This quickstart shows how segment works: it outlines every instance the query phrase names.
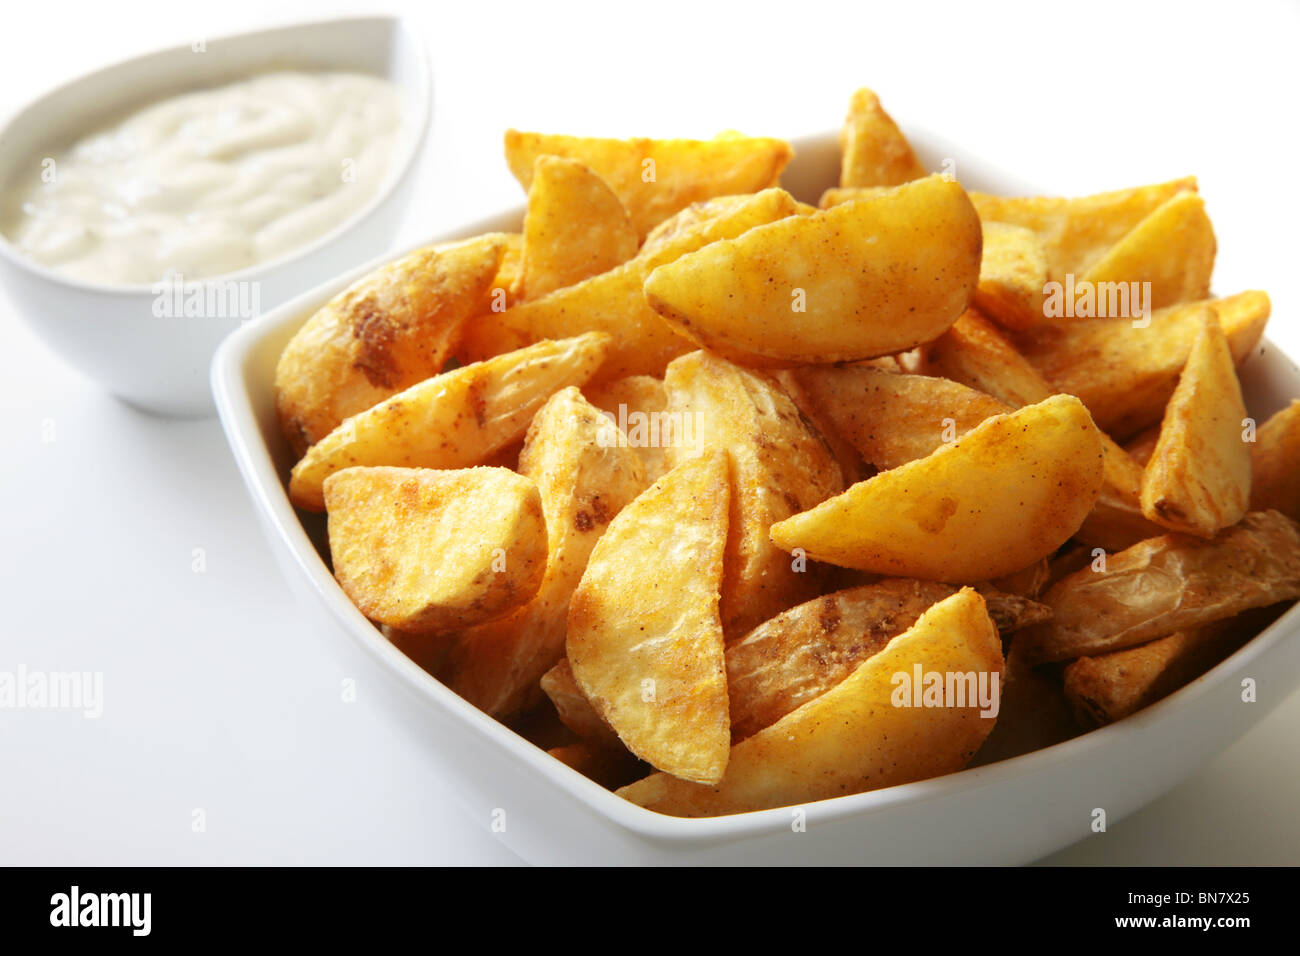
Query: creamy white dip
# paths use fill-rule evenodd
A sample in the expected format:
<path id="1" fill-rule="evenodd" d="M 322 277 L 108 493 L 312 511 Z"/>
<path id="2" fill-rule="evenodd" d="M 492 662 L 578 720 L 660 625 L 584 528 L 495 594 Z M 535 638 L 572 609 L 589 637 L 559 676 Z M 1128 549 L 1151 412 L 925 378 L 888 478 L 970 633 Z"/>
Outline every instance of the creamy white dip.
<path id="1" fill-rule="evenodd" d="M 387 174 L 400 122 L 399 96 L 394 85 L 377 76 L 337 72 L 273 72 L 228 85 L 172 97 L 150 105 L 52 155 L 34 160 L 29 174 L 11 187 L 20 199 L 2 227 L 12 243 L 30 258 L 67 276 L 108 284 L 147 284 L 179 273 L 189 280 L 217 276 L 268 261 L 308 243 L 347 220 L 375 195 Z"/>

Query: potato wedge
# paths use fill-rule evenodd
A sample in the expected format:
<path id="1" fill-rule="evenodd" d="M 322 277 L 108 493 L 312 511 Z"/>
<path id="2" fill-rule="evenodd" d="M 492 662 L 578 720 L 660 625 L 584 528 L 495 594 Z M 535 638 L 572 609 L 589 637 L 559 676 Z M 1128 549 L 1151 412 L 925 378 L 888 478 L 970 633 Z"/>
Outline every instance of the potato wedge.
<path id="1" fill-rule="evenodd" d="M 567 658 L 562 658 L 544 674 L 540 681 L 541 688 L 555 708 L 560 720 L 579 737 L 595 747 L 625 749 L 617 734 L 597 713 L 577 682 Z"/>
<path id="2" fill-rule="evenodd" d="M 819 412 L 838 433 L 850 441 L 863 459 L 883 471 L 926 456 L 948 442 L 955 441 L 986 419 L 1013 410 L 995 398 L 947 379 L 891 372 L 865 366 L 807 366 L 792 373 Z"/>
<path id="3" fill-rule="evenodd" d="M 704 223 L 740 209 L 749 201 L 749 195 L 720 196 L 720 197 L 693 203 L 657 225 L 645 238 L 640 247 L 640 255 L 647 256 L 671 248 L 683 236 L 692 232 Z M 795 214 L 798 210 L 797 202 L 790 214 Z"/>
<path id="4" fill-rule="evenodd" d="M 659 772 L 617 791 L 622 797 L 655 811 L 678 816 L 710 816 L 780 807 L 891 786 L 954 772 L 965 766 L 992 729 L 995 718 L 963 692 L 930 707 L 901 706 L 909 700 L 899 676 L 910 677 L 918 667 L 926 674 L 965 675 L 990 689 L 1000 684 L 1003 667 L 1001 644 L 980 596 L 971 589 L 965 589 L 928 609 L 913 626 L 859 666 L 848 678 L 773 724 L 733 746 L 725 777 L 716 787 L 692 783 Z"/>
<path id="5" fill-rule="evenodd" d="M 799 382 L 794 369 L 772 371 L 773 378 L 794 403 L 812 430 L 821 436 L 839 466 L 844 488 L 875 473 L 875 469 L 863 460 L 861 455 L 849 440 L 839 433 L 831 421 L 814 403 L 812 398 Z M 897 372 L 897 364 L 892 357 L 888 357 L 893 366 L 892 370 Z M 869 360 L 873 364 L 884 360 Z"/>
<path id="6" fill-rule="evenodd" d="M 597 545 L 570 603 L 566 652 L 576 680 L 597 712 L 612 726 L 629 750 L 660 770 L 688 780 L 708 783 L 720 781 L 727 766 L 730 739 L 723 634 L 718 609 L 730 496 L 726 455 L 720 451 L 679 464 L 629 505 L 613 521 Z"/>
<path id="7" fill-rule="evenodd" d="M 1046 254 L 1037 235 L 1027 228 L 1006 223 L 983 222 L 983 247 L 979 280 L 973 304 L 1002 326 L 1013 329 L 1029 328 L 1044 323 L 1044 288 L 1048 280 Z"/>
<path id="8" fill-rule="evenodd" d="M 1300 400 L 1293 400 L 1289 406 L 1276 413 L 1258 428 L 1252 452 L 1252 473 L 1251 510 L 1276 509 L 1296 521 L 1300 521 Z"/>
<path id="9" fill-rule="evenodd" d="M 878 196 L 804 216 L 792 216 L 681 257 L 649 274 L 644 287 L 646 302 L 678 332 L 701 346 L 745 365 L 774 367 L 866 359 L 905 350 L 942 334 L 968 306 L 978 279 L 981 243 L 979 221 L 960 185 L 932 175 Z"/>
<path id="10" fill-rule="evenodd" d="M 324 486 L 330 549 L 335 576 L 346 594 L 368 618 L 410 634 L 430 633 L 470 625 L 497 617 L 529 600 L 536 593 L 545 570 L 547 531 L 537 486 L 532 480 L 498 467 L 449 470 L 349 467 L 330 475 Z"/>
<path id="11" fill-rule="evenodd" d="M 323 510 L 322 483 L 331 473 L 352 465 L 385 465 L 434 468 L 461 468 L 479 464 L 523 435 L 537 409 L 560 387 L 584 384 L 602 363 L 609 347 L 609 336 L 594 332 L 569 339 L 540 342 L 528 348 L 430 378 L 350 418 L 314 446 L 292 470 L 289 491 L 294 504 L 306 510 Z"/>
<path id="12" fill-rule="evenodd" d="M 1135 327 L 1129 319 L 1104 319 L 1076 322 L 1068 326 L 1032 330 L 1021 335 L 1016 342 L 1022 353 L 1056 389 L 1078 396 L 1086 404 L 1098 426 L 1121 443 L 1161 419 L 1200 327 L 1200 315 L 1204 302 L 1181 304 L 1156 311 L 1147 327 Z M 1269 298 L 1264 292 L 1252 291 L 1210 301 L 1216 310 L 1236 363 L 1241 364 L 1258 342 L 1270 316 Z"/>
<path id="13" fill-rule="evenodd" d="M 1213 540 L 1174 533 L 1147 540 L 1107 558 L 1104 570 L 1094 570 L 1091 565 L 1060 579 L 1041 599 L 1054 610 L 1050 622 L 1024 631 L 1017 637 L 1033 661 L 1058 661 L 1116 651 L 1259 607 L 1300 597 L 1300 528 L 1279 511 L 1251 512 L 1238 524 L 1222 530 Z"/>
<path id="14" fill-rule="evenodd" d="M 545 562 L 545 575 L 535 596 L 507 616 L 458 634 L 436 676 L 457 693 L 487 713 L 502 718 L 513 716 L 539 700 L 539 679 L 564 655 L 568 605 L 596 543 L 616 515 L 647 487 L 643 464 L 633 450 L 621 445 L 619 429 L 583 398 L 577 388 L 569 387 L 555 393 L 535 415 L 518 462 L 521 474 L 537 482 L 549 535 L 549 552 Z"/>
<path id="15" fill-rule="evenodd" d="M 512 173 L 525 189 L 531 188 L 534 163 L 539 154 L 577 159 L 603 179 L 627 208 L 640 240 L 655 226 L 692 203 L 716 197 L 757 192 L 774 186 L 794 153 L 786 142 L 778 139 L 731 136 L 705 141 L 677 139 L 603 139 L 523 132 L 508 130 L 505 135 L 506 160 Z"/>
<path id="16" fill-rule="evenodd" d="M 811 558 L 862 570 L 958 583 L 986 580 L 1018 571 L 1049 555 L 1075 533 L 1095 502 L 1102 482 L 1104 457 L 1099 433 L 1081 402 L 1071 396 L 1059 395 L 1007 415 L 991 417 L 955 443 L 946 444 L 928 456 L 880 474 L 808 511 L 771 526 L 772 541 L 787 551 L 801 546 Z"/>
<path id="17" fill-rule="evenodd" d="M 1145 470 L 1141 493 L 1142 511 L 1150 520 L 1172 530 L 1212 537 L 1219 529 L 1238 522 L 1248 510 L 1251 482 L 1251 453 L 1242 433 L 1246 411 L 1229 345 L 1212 307 L 1202 307 L 1201 325 L 1175 391 L 1165 411 L 1159 439 Z"/>
<path id="18" fill-rule="evenodd" d="M 840 137 L 842 157 L 840 184 L 845 187 L 894 186 L 927 176 L 925 168 L 918 161 L 909 143 L 892 119 L 881 106 L 878 98 L 871 90 L 864 88 L 853 93 Z"/>
<path id="19" fill-rule="evenodd" d="M 306 321 L 282 351 L 275 373 L 276 404 L 282 430 L 298 458 L 346 419 L 441 371 L 458 338 L 463 324 L 477 310 L 496 273 L 508 240 L 504 234 L 492 234 L 464 241 L 423 248 L 367 274 L 334 298 Z"/>
<path id="20" fill-rule="evenodd" d="M 652 483 L 668 471 L 666 434 L 675 426 L 671 420 L 665 418 L 668 408 L 668 399 L 662 380 L 653 376 L 637 375 L 587 386 L 584 392 L 592 405 L 611 416 L 627 439 L 627 445 L 635 450 L 645 467 L 647 483 Z"/>
<path id="21" fill-rule="evenodd" d="M 600 177 L 578 161 L 545 154 L 537 157 L 529 191 L 525 221 L 522 266 L 522 286 L 524 298 L 537 298 L 616 267 L 636 255 L 640 238 L 619 198 Z"/>
<path id="22" fill-rule="evenodd" d="M 738 236 L 756 226 L 795 214 L 795 200 L 785 192 L 775 188 L 749 197 L 718 215 L 702 221 L 613 270 L 535 300 L 531 300 L 505 312 L 480 316 L 466 327 L 465 338 L 456 354 L 471 360 L 496 353 L 504 343 L 524 343 L 542 338 L 563 338 L 591 330 L 607 332 L 613 340 L 610 353 L 598 377 L 602 381 L 638 374 L 661 376 L 669 360 L 694 348 L 691 343 L 670 329 L 646 303 L 642 289 L 646 278 L 656 267 L 716 241 Z"/>
<path id="23" fill-rule="evenodd" d="M 1204 208 L 1204 201 L 1197 193 L 1183 192 L 1172 197 L 1147 216 L 1086 271 L 1084 280 L 1096 284 L 1111 282 L 1151 282 L 1148 307 L 1157 309 L 1183 302 L 1202 300 L 1208 297 L 1216 250 L 1216 241 L 1211 222 Z"/>
<path id="24" fill-rule="evenodd" d="M 665 450 L 670 468 L 692 457 L 719 449 L 727 452 L 732 490 L 720 610 L 724 632 L 730 640 L 778 612 L 815 596 L 821 584 L 820 568 L 793 559 L 771 543 L 768 530 L 773 523 L 812 507 L 844 489 L 840 470 L 826 445 L 802 417 L 793 402 L 767 375 L 740 367 L 711 354 L 697 350 L 671 362 L 664 380 L 670 412 L 684 423 L 693 423 L 695 441 L 675 443 Z"/>
<path id="25" fill-rule="evenodd" d="M 1074 198 L 1038 197 L 1001 197 L 971 192 L 971 199 L 982 221 L 1015 224 L 1032 230 L 1040 237 L 1047 259 L 1049 280 L 1063 281 L 1066 273 L 1081 277 L 1112 248 L 1161 205 L 1180 193 L 1196 191 L 1197 185 L 1194 176 L 1178 180 Z"/>

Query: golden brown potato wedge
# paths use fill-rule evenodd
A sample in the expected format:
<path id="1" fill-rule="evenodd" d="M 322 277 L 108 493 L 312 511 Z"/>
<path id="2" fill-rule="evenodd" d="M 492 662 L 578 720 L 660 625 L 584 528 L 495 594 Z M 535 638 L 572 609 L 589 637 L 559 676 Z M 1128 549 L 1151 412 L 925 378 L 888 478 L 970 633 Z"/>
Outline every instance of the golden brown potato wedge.
<path id="1" fill-rule="evenodd" d="M 521 474 L 536 481 L 550 537 L 544 577 L 534 598 L 507 616 L 458 634 L 437 675 L 445 684 L 485 712 L 503 718 L 519 713 L 539 699 L 539 680 L 564 654 L 569 602 L 597 542 L 617 513 L 647 487 L 644 468 L 636 453 L 621 442 L 618 428 L 583 398 L 577 388 L 569 387 L 554 394 L 534 417 L 518 463 Z"/>
<path id="2" fill-rule="evenodd" d="M 983 247 L 979 281 L 974 299 L 975 306 L 1005 327 L 1013 329 L 1029 328 L 1044 323 L 1044 288 L 1048 280 L 1048 267 L 1046 254 L 1037 235 L 1027 228 L 1006 223 L 983 222 Z"/>
<path id="3" fill-rule="evenodd" d="M 971 199 L 982 221 L 1014 224 L 1033 230 L 1039 237 L 1047 257 L 1049 280 L 1062 281 L 1067 273 L 1081 277 L 1112 248 L 1161 205 L 1180 193 L 1197 191 L 1194 176 L 1177 180 L 1076 198 L 1036 197 L 1001 197 L 972 192 Z"/>
<path id="4" fill-rule="evenodd" d="M 694 440 L 675 443 L 665 450 L 670 468 L 696 455 L 721 450 L 727 452 L 732 490 L 720 613 L 728 640 L 783 610 L 816 595 L 821 582 L 820 569 L 795 559 L 771 544 L 769 526 L 844 490 L 839 468 L 826 445 L 802 417 L 791 399 L 766 375 L 740 367 L 706 352 L 694 351 L 671 362 L 664 381 L 671 413 L 692 426 Z"/>
<path id="5" fill-rule="evenodd" d="M 1259 607 L 1300 597 L 1300 529 L 1284 515 L 1275 511 L 1249 513 L 1239 524 L 1224 529 L 1213 540 L 1173 533 L 1144 541 L 1106 559 L 1103 571 L 1088 566 L 1056 582 L 1041 599 L 1054 610 L 1051 621 L 1024 631 L 1017 637 L 1033 661 L 1058 661 L 1116 651 Z"/>
<path id="6" fill-rule="evenodd" d="M 1289 406 L 1277 412 L 1258 428 L 1252 452 L 1252 473 L 1251 510 L 1275 509 L 1300 522 L 1300 400 L 1293 400 Z"/>
<path id="7" fill-rule="evenodd" d="M 681 816 L 711 816 L 786 806 L 896 785 L 954 772 L 964 767 L 993 728 L 997 705 L 982 708 L 975 684 L 990 692 L 1000 683 L 1003 667 L 1001 644 L 980 596 L 971 589 L 964 589 L 927 610 L 910 630 L 892 640 L 882 651 L 866 659 L 848 678 L 773 724 L 733 746 L 724 779 L 713 787 L 658 773 L 619 790 L 620 796 L 657 812 Z M 928 686 L 930 674 L 938 674 L 940 683 L 952 683 L 953 695 L 936 695 L 941 705 L 914 707 L 902 678 L 910 679 L 919 667 Z"/>
<path id="8" fill-rule="evenodd" d="M 369 273 L 339 294 L 306 321 L 283 350 L 276 369 L 275 383 L 277 410 L 283 432 L 297 457 L 349 417 L 441 371 L 458 338 L 463 324 L 477 309 L 497 272 L 508 239 L 503 233 L 421 249 Z"/>
<path id="9" fill-rule="evenodd" d="M 596 747 L 626 750 L 614 731 L 597 713 L 577 682 L 567 658 L 563 658 L 545 673 L 540 681 L 541 689 L 551 701 L 561 721 L 580 738 Z"/>
<path id="10" fill-rule="evenodd" d="M 667 395 L 662 380 L 653 376 L 637 375 L 586 386 L 584 392 L 592 405 L 611 416 L 624 434 L 628 446 L 634 449 L 644 464 L 648 483 L 652 483 L 668 471 L 666 434 L 675 426 L 674 420 L 665 417 L 668 411 Z"/>
<path id="11" fill-rule="evenodd" d="M 956 442 L 945 444 L 928 456 L 880 474 L 808 511 L 771 526 L 772 541 L 783 549 L 803 548 L 810 558 L 868 571 L 958 583 L 986 580 L 1015 572 L 1051 554 L 1076 532 L 1095 502 L 1102 482 L 1104 456 L 1099 433 L 1081 402 L 1071 396 L 1059 395 L 1009 414 L 990 418 Z"/>
<path id="12" fill-rule="evenodd" d="M 874 474 L 875 469 L 866 463 L 851 442 L 838 432 L 830 420 L 813 402 L 811 397 L 799 382 L 794 369 L 772 371 L 773 378 L 794 403 L 811 428 L 823 438 L 839 466 L 845 487 Z M 897 363 L 889 356 L 893 369 L 897 372 Z M 884 360 L 870 360 L 873 365 Z"/>
<path id="13" fill-rule="evenodd" d="M 1251 484 L 1251 454 L 1243 434 L 1246 412 L 1231 351 L 1212 307 L 1202 308 L 1201 325 L 1173 396 L 1166 408 L 1159 438 L 1145 470 L 1141 494 L 1142 512 L 1151 520 L 1171 530 L 1211 537 L 1220 529 L 1241 520 L 1248 508 Z"/>
<path id="14" fill-rule="evenodd" d="M 989 395 L 944 378 L 890 372 L 867 366 L 807 366 L 792 372 L 812 403 L 837 432 L 849 440 L 864 460 L 883 471 L 926 456 L 946 443 L 953 442 L 990 417 L 1013 410 Z"/>
<path id="15" fill-rule="evenodd" d="M 688 780 L 710 783 L 721 780 L 727 764 L 730 738 L 723 635 L 718 609 L 728 517 L 729 481 L 726 455 L 720 451 L 678 465 L 631 503 L 614 520 L 597 544 L 570 604 L 566 652 L 578 684 L 602 718 L 612 726 L 629 750 L 660 770 Z"/>
<path id="16" fill-rule="evenodd" d="M 1183 302 L 1208 298 L 1216 248 L 1214 232 L 1202 198 L 1194 192 L 1183 192 L 1172 197 L 1152 212 L 1087 270 L 1083 279 L 1096 284 L 1111 282 L 1151 282 L 1148 307 L 1157 309 Z"/>
<path id="17" fill-rule="evenodd" d="M 501 615 L 529 600 L 536 593 L 545 570 L 547 531 L 537 486 L 533 481 L 502 468 L 476 468 L 446 471 L 384 467 L 346 468 L 329 476 L 324 485 L 330 549 L 335 576 L 346 594 L 368 618 L 410 634 L 430 633 L 475 624 Z"/>
<path id="18" fill-rule="evenodd" d="M 742 208 L 749 200 L 749 195 L 742 194 L 720 197 L 693 203 L 657 225 L 645 238 L 640 247 L 640 254 L 645 257 L 670 248 L 682 237 L 694 231 L 703 223 Z M 796 214 L 800 204 L 796 203 L 790 214 Z"/>
<path id="19" fill-rule="evenodd" d="M 882 107 L 877 96 L 870 89 L 862 88 L 853 93 L 840 137 L 842 156 L 840 184 L 845 187 L 894 186 L 927 176 L 925 168 L 919 163 L 908 141 Z"/>
<path id="20" fill-rule="evenodd" d="M 609 356 L 599 375 L 602 381 L 638 374 L 662 375 L 669 360 L 693 348 L 690 342 L 673 332 L 647 304 L 642 289 L 646 278 L 656 267 L 719 240 L 738 236 L 755 226 L 790 216 L 795 212 L 795 201 L 785 192 L 775 189 L 758 193 L 712 217 L 699 222 L 617 268 L 538 299 L 527 301 L 508 311 L 480 316 L 466 327 L 464 344 L 456 351 L 466 360 L 497 353 L 506 344 L 565 337 L 591 330 L 607 332 L 613 340 Z"/>
<path id="21" fill-rule="evenodd" d="M 528 194 L 522 263 L 522 287 L 524 298 L 534 299 L 616 267 L 636 255 L 640 238 L 619 198 L 600 177 L 578 161 L 545 154 L 537 158 Z"/>
<path id="22" fill-rule="evenodd" d="M 539 342 L 533 346 L 430 378 L 346 420 L 308 451 L 293 469 L 289 491 L 294 504 L 307 510 L 323 510 L 322 483 L 331 473 L 355 465 L 383 465 L 435 468 L 462 468 L 479 464 L 522 437 L 537 409 L 559 388 L 584 384 L 601 364 L 609 347 L 609 336 L 594 332 L 569 339 Z"/>
<path id="23" fill-rule="evenodd" d="M 607 182 L 629 212 L 640 240 L 656 225 L 693 203 L 715 197 L 757 192 L 774 186 L 794 153 L 786 142 L 778 139 L 729 136 L 706 141 L 675 139 L 603 139 L 523 132 L 508 130 L 505 136 L 506 159 L 512 173 L 527 190 L 531 185 L 534 163 L 539 154 L 577 159 Z"/>
<path id="24" fill-rule="evenodd" d="M 1144 328 L 1127 319 L 1096 319 L 1057 328 L 1036 329 L 1022 334 L 1017 341 L 1020 350 L 1056 389 L 1078 396 L 1087 406 L 1098 426 L 1117 440 L 1124 441 L 1153 424 L 1159 422 L 1200 328 L 1200 315 L 1204 302 L 1181 304 L 1157 311 Z M 1270 314 L 1269 298 L 1264 292 L 1250 291 L 1212 301 L 1237 365 L 1243 361 L 1259 341 Z"/>
<path id="25" fill-rule="evenodd" d="M 878 196 L 804 216 L 792 216 L 682 256 L 648 275 L 644 288 L 646 300 L 675 330 L 700 346 L 747 365 L 772 367 L 865 359 L 901 351 L 935 338 L 953 323 L 969 304 L 978 279 L 981 242 L 980 224 L 961 186 L 938 175 L 895 188 Z"/>
<path id="26" fill-rule="evenodd" d="M 470 319 L 461 328 L 461 339 L 474 323 L 474 318 L 484 313 L 503 312 L 522 298 L 523 233 L 505 233 L 505 245 L 496 275 Z"/>

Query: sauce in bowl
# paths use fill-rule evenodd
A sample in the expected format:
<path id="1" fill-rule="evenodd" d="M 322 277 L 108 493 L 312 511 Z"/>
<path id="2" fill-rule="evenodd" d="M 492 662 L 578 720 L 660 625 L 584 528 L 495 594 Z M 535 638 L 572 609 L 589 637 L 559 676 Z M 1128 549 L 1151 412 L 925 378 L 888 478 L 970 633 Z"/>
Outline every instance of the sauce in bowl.
<path id="1" fill-rule="evenodd" d="M 19 251 L 39 263 L 72 278 L 114 285 L 148 284 L 179 274 L 188 280 L 214 277 L 269 261 L 315 240 L 351 218 L 376 195 L 388 174 L 401 119 L 398 90 L 382 77 L 348 72 L 271 72 L 223 86 L 174 96 L 152 104 L 52 155 L 35 160 L 27 176 L 9 188 L 18 201 L 4 218 L 3 231 Z"/>

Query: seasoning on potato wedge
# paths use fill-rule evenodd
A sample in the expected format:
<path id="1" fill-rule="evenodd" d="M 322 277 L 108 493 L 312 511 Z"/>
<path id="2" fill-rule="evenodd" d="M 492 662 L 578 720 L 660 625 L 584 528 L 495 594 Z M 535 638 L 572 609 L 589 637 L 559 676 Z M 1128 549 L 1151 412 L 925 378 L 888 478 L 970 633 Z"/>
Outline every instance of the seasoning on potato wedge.
<path id="1" fill-rule="evenodd" d="M 978 278 L 982 235 L 977 215 L 959 184 L 933 175 L 874 196 L 803 216 L 792 216 L 685 255 L 653 271 L 645 281 L 645 300 L 678 332 L 700 346 L 742 364 L 767 367 L 860 360 L 902 351 L 937 337 L 969 306 Z"/>
<path id="2" fill-rule="evenodd" d="M 881 104 L 875 93 L 864 87 L 853 93 L 841 133 L 841 187 L 893 186 L 924 177 L 928 174 L 916 157 L 910 144 Z"/>
<path id="3" fill-rule="evenodd" d="M 519 459 L 519 472 L 538 484 L 546 527 L 542 544 L 548 548 L 544 578 L 531 601 L 502 618 L 458 633 L 436 675 L 457 693 L 487 713 L 502 718 L 513 716 L 540 699 L 539 680 L 564 653 L 568 607 L 594 546 L 615 516 L 647 486 L 644 468 L 635 452 L 621 444 L 619 429 L 581 396 L 577 388 L 569 387 L 555 393 L 535 415 Z"/>
<path id="4" fill-rule="evenodd" d="M 456 343 L 464 322 L 475 312 L 496 274 L 508 241 L 504 233 L 419 249 L 362 277 L 330 301 L 303 324 L 280 355 L 275 377 L 276 402 L 282 430 L 298 458 L 347 418 L 441 371 Z"/>
<path id="5" fill-rule="evenodd" d="M 813 559 L 878 573 L 960 583 L 985 580 L 1018 571 L 1052 553 L 1076 532 L 1097 498 L 1104 472 L 1101 437 L 1083 405 L 1073 396 L 1059 395 L 1009 414 L 989 418 L 961 439 L 945 445 L 927 456 L 877 475 L 812 509 L 771 526 L 772 541 L 785 550 L 801 548 Z"/>
<path id="6" fill-rule="evenodd" d="M 616 731 L 629 750 L 658 769 L 690 781 L 718 782 L 726 769 L 730 740 L 723 632 L 718 610 L 730 496 L 726 454 L 718 450 L 676 466 L 620 513 L 597 544 L 570 604 L 566 652 L 577 682 L 597 712 Z"/>
<path id="7" fill-rule="evenodd" d="M 1002 644 L 977 592 L 965 589 L 929 608 L 912 627 L 857 667 L 845 680 L 732 748 L 724 777 L 713 787 L 658 773 L 618 790 L 620 796 L 663 814 L 699 817 L 780 807 L 887 787 L 962 770 L 993 728 L 997 706 L 981 707 L 975 685 L 991 688 L 1000 683 L 1003 669 Z M 898 676 L 910 677 L 919 670 L 922 675 L 938 674 L 945 691 L 938 706 L 913 706 Z M 949 698 L 946 692 L 950 685 L 957 691 Z"/>
<path id="8" fill-rule="evenodd" d="M 1251 489 L 1251 454 L 1244 435 L 1246 412 L 1230 348 L 1212 307 L 1204 307 L 1201 314 L 1202 323 L 1174 393 L 1166 407 L 1160 435 L 1144 473 L 1141 497 L 1143 513 L 1151 520 L 1169 529 L 1210 537 L 1220 529 L 1237 522 L 1246 514 Z"/>
<path id="9" fill-rule="evenodd" d="M 354 604 L 371 619 L 410 634 L 430 633 L 475 624 L 501 615 L 529 600 L 539 590 L 546 563 L 546 526 L 535 482 L 504 468 L 441 470 L 354 466 L 330 475 L 323 485 L 335 577 Z"/>
<path id="10" fill-rule="evenodd" d="M 522 437 L 534 414 L 558 388 L 586 383 L 607 355 L 609 336 L 594 331 L 567 340 L 549 341 L 432 377 L 350 418 L 308 450 L 292 471 L 289 491 L 294 504 L 307 510 L 323 510 L 322 484 L 331 473 L 352 465 L 385 465 L 433 468 L 461 468 L 483 463 L 490 455 Z"/>

